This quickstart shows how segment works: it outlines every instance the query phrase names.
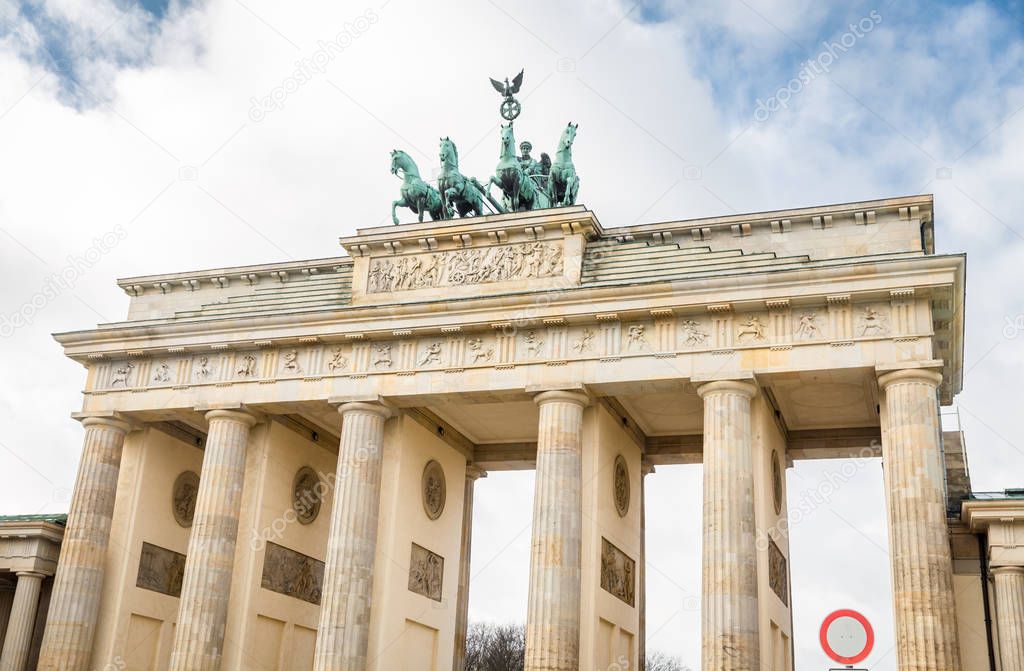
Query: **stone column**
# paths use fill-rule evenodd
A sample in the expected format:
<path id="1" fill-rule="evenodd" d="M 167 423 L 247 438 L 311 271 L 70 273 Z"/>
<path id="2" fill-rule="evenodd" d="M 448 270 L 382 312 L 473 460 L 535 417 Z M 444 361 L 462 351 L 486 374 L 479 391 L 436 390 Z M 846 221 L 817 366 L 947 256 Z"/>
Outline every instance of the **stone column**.
<path id="1" fill-rule="evenodd" d="M 0 660 L 0 671 L 24 671 L 29 657 L 32 637 L 35 626 L 41 586 L 44 574 L 32 572 L 19 572 L 16 589 Z"/>
<path id="2" fill-rule="evenodd" d="M 379 517 L 384 426 L 391 410 L 379 403 L 353 402 L 339 406 L 343 421 L 336 476 L 336 487 L 331 518 L 314 667 L 318 671 L 364 671 L 367 667 L 370 616 Z"/>
<path id="3" fill-rule="evenodd" d="M 453 671 L 464 671 L 466 646 L 468 630 L 468 615 L 472 536 L 473 507 L 475 483 L 478 478 L 486 477 L 486 472 L 473 464 L 467 464 L 464 499 L 458 587 L 458 600 L 456 614 L 454 655 L 453 660 Z"/>
<path id="4" fill-rule="evenodd" d="M 206 413 L 209 428 L 203 460 L 192 528 L 190 534 L 170 666 L 171 671 L 215 671 L 220 668 L 228 610 L 244 478 L 246 452 L 250 430 L 257 420 L 252 414 L 241 410 L 211 410 Z"/>
<path id="5" fill-rule="evenodd" d="M 582 415 L 589 398 L 583 393 L 564 391 L 546 391 L 534 397 L 540 407 L 535 492 L 533 511 L 531 565 L 526 632 L 525 671 L 579 671 L 582 524 Z"/>
<path id="6" fill-rule="evenodd" d="M 38 666 L 39 671 L 86 671 L 90 666 L 93 642 L 101 595 L 118 478 L 124 439 L 130 427 L 126 422 L 106 417 L 86 417 L 81 421 L 85 428 L 84 446 L 60 553 L 57 571 L 55 576 Z"/>
<path id="7" fill-rule="evenodd" d="M 2 649 L 2 645 L 6 635 L 6 630 L 8 623 L 13 602 L 14 592 L 14 586 L 9 586 L 5 584 L 0 584 L 0 649 Z"/>
<path id="8" fill-rule="evenodd" d="M 639 628 L 638 635 L 638 663 L 639 671 L 646 671 L 646 526 L 646 503 L 645 484 L 646 476 L 654 472 L 656 468 L 646 459 L 642 459 L 641 463 L 640 494 L 640 557 L 638 575 L 639 590 L 638 601 Z"/>
<path id="9" fill-rule="evenodd" d="M 991 569 L 995 583 L 995 591 L 997 630 L 1001 663 L 1001 671 L 1024 671 L 1024 566 L 999 566 Z"/>
<path id="10" fill-rule="evenodd" d="M 758 390 L 750 381 L 710 381 L 697 387 L 704 404 L 703 451 L 702 664 L 701 668 L 713 671 L 758 671 L 760 667 L 752 439 L 751 416 L 751 400 Z"/>
<path id="11" fill-rule="evenodd" d="M 882 428 L 883 458 L 886 475 L 898 665 L 901 671 L 960 671 L 960 659 L 953 592 L 952 564 L 947 533 L 943 459 L 941 453 L 937 390 L 942 375 L 927 369 L 906 369 L 880 375 L 878 383 L 885 396 L 885 422 Z"/>

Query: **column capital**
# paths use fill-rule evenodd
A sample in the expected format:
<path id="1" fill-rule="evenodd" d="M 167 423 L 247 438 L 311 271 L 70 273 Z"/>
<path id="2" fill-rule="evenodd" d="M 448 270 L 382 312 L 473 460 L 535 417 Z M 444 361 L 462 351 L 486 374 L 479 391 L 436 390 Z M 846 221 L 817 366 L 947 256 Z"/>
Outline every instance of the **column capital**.
<path id="1" fill-rule="evenodd" d="M 72 418 L 78 421 L 86 428 L 94 426 L 103 427 L 114 429 L 126 434 L 136 426 L 131 420 L 120 413 L 114 412 L 101 413 L 85 412 L 77 412 L 72 414 Z"/>
<path id="2" fill-rule="evenodd" d="M 990 567 L 990 571 L 993 575 L 1008 574 L 1024 575 L 1024 566 L 1016 565 L 1002 565 L 1000 566 L 996 566 Z"/>
<path id="3" fill-rule="evenodd" d="M 476 464 L 469 462 L 466 467 L 466 476 L 467 480 L 475 480 L 487 477 L 487 471 L 476 465 Z"/>
<path id="4" fill-rule="evenodd" d="M 648 458 L 644 457 L 641 460 L 641 465 L 640 470 L 641 476 L 645 476 L 651 474 L 655 472 L 655 466 Z"/>
<path id="5" fill-rule="evenodd" d="M 894 383 L 905 382 L 924 383 L 937 388 L 942 381 L 941 362 L 922 362 L 918 363 L 911 363 L 904 366 L 895 365 L 877 366 L 876 371 L 879 388 L 883 391 Z"/>
<path id="6" fill-rule="evenodd" d="M 342 403 L 337 406 L 338 411 L 343 417 L 350 413 L 366 413 L 379 415 L 385 419 L 389 419 L 397 414 L 395 409 L 384 404 L 378 401 L 351 401 Z"/>
<path id="7" fill-rule="evenodd" d="M 41 580 L 46 578 L 47 574 L 37 571 L 18 571 L 14 574 L 20 579 L 24 577 L 27 578 L 36 578 Z"/>
<path id="8" fill-rule="evenodd" d="M 756 384 L 751 379 L 723 379 L 704 382 L 697 382 L 696 392 L 702 399 L 710 394 L 725 393 L 734 393 L 746 396 L 748 399 L 753 397 L 757 394 L 758 388 Z"/>
<path id="9" fill-rule="evenodd" d="M 261 418 L 249 410 L 242 407 L 227 409 L 211 409 L 205 410 L 205 417 L 208 422 L 219 419 L 244 423 L 250 428 L 259 422 Z"/>
<path id="10" fill-rule="evenodd" d="M 535 394 L 533 398 L 536 403 L 540 406 L 550 403 L 557 402 L 565 402 L 577 404 L 582 407 L 586 407 L 590 402 L 590 397 L 584 392 L 580 390 L 545 390 Z"/>

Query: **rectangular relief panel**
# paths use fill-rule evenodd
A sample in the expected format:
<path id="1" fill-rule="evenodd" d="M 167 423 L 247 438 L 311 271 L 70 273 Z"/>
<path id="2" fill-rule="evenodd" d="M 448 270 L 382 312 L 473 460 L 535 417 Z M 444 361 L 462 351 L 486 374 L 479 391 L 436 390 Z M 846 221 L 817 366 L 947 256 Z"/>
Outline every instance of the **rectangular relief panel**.
<path id="1" fill-rule="evenodd" d="M 635 561 L 606 539 L 602 537 L 601 566 L 600 582 L 603 589 L 630 606 L 635 606 L 635 588 L 636 576 Z"/>
<path id="2" fill-rule="evenodd" d="M 444 558 L 415 543 L 412 543 L 409 574 L 408 589 L 413 592 L 439 602 L 442 601 Z"/>
<path id="3" fill-rule="evenodd" d="M 769 569 L 769 584 L 772 590 L 785 605 L 789 606 L 788 563 L 786 558 L 774 541 L 770 539 L 768 551 Z"/>
<path id="4" fill-rule="evenodd" d="M 261 583 L 263 588 L 317 605 L 320 605 L 325 564 L 321 561 L 277 544 L 268 541 L 266 548 Z"/>
<path id="5" fill-rule="evenodd" d="M 136 587 L 153 591 L 174 597 L 180 596 L 186 559 L 186 555 L 148 543 L 143 541 L 138 570 Z"/>
<path id="6" fill-rule="evenodd" d="M 422 254 L 409 254 L 370 259 L 366 288 L 366 294 L 382 294 L 415 290 L 558 277 L 563 275 L 563 243 L 559 241 L 544 242 L 537 241 L 515 244 L 476 248 L 466 248 Z"/>

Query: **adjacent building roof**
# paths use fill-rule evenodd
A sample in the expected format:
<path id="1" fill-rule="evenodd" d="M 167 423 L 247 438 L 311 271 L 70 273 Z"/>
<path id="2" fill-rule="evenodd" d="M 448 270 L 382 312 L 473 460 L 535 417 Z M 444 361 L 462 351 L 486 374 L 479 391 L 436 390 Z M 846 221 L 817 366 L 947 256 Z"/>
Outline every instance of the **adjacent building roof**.
<path id="1" fill-rule="evenodd" d="M 23 515 L 0 515 L 0 524 L 11 522 L 47 522 L 61 526 L 65 526 L 67 521 L 67 514 L 25 514 Z"/>

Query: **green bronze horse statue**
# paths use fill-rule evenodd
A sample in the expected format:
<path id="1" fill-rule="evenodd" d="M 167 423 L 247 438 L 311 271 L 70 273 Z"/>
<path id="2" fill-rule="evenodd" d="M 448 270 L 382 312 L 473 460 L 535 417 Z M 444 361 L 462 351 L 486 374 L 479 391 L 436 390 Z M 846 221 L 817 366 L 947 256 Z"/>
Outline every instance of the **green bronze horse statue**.
<path id="1" fill-rule="evenodd" d="M 446 136 L 440 142 L 441 173 L 438 178 L 438 189 L 441 196 L 445 218 L 451 219 L 457 212 L 460 217 L 486 214 L 483 201 L 485 197 L 497 212 L 505 212 L 505 208 L 488 194 L 482 184 L 474 178 L 464 176 L 459 170 L 458 147 Z"/>
<path id="2" fill-rule="evenodd" d="M 405 152 L 397 149 L 392 151 L 391 173 L 400 176 L 403 181 L 400 191 L 401 199 L 393 201 L 392 208 L 392 220 L 395 225 L 400 224 L 395 209 L 400 206 L 407 207 L 418 214 L 419 222 L 423 222 L 424 214 L 428 213 L 433 221 L 445 219 L 440 192 L 422 180 L 416 162 Z"/>
<path id="3" fill-rule="evenodd" d="M 569 122 L 561 135 L 555 159 L 552 164 L 547 186 L 547 195 L 554 207 L 575 205 L 580 182 L 575 169 L 572 158 L 572 147 L 579 125 Z"/>
<path id="4" fill-rule="evenodd" d="M 508 211 L 513 212 L 550 208 L 550 201 L 548 196 L 524 170 L 515 153 L 516 146 L 512 122 L 501 127 L 501 152 L 495 175 L 491 177 L 488 186 L 497 185 L 503 192 Z"/>

